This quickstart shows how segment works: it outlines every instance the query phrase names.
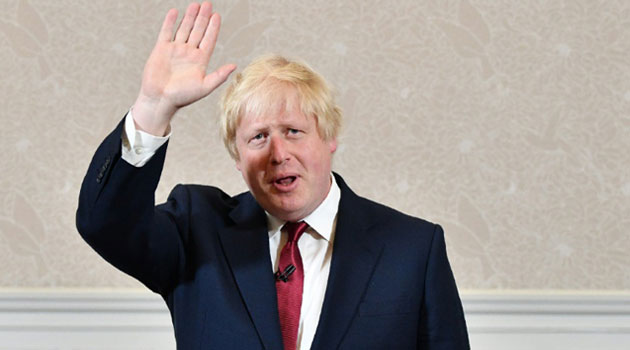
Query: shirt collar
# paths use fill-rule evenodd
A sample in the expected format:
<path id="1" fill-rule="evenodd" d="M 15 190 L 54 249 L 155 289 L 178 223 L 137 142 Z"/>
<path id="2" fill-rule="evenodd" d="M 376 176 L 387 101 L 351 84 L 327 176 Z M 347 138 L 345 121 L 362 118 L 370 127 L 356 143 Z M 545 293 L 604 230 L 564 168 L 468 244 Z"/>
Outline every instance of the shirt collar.
<path id="1" fill-rule="evenodd" d="M 328 241 L 330 241 L 338 210 L 340 198 L 340 189 L 336 182 L 335 177 L 331 174 L 332 183 L 329 191 L 326 197 L 315 210 L 303 219 L 309 226 L 311 228 Z M 267 217 L 268 229 L 270 238 L 280 231 L 286 222 L 286 221 L 277 218 L 265 211 Z"/>

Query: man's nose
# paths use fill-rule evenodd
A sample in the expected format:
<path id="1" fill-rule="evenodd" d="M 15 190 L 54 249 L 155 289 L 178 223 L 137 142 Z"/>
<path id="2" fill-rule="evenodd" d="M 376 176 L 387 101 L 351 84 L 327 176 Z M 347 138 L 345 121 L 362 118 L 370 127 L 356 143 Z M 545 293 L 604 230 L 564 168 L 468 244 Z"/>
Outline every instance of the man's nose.
<path id="1" fill-rule="evenodd" d="M 275 135 L 270 138 L 270 159 L 273 164 L 280 164 L 286 161 L 290 158 L 290 154 L 287 147 L 286 140 L 279 136 Z"/>

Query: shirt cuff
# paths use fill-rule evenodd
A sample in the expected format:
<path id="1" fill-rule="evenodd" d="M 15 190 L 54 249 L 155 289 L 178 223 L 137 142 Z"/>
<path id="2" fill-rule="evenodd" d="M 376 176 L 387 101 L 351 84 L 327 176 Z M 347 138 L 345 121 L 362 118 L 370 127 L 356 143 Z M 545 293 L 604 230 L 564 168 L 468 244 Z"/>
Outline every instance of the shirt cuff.
<path id="1" fill-rule="evenodd" d="M 150 160 L 155 153 L 170 137 L 172 133 L 169 126 L 167 135 L 162 137 L 152 135 L 143 131 L 136 129 L 132 114 L 132 110 L 130 110 L 125 117 L 125 123 L 122 135 L 122 152 L 121 156 L 123 160 L 136 167 L 142 167 Z"/>

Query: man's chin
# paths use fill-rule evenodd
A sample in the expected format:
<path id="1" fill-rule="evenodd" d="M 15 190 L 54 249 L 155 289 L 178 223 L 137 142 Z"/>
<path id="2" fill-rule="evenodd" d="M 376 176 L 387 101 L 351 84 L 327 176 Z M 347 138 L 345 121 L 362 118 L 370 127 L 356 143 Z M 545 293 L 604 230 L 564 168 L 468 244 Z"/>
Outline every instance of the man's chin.
<path id="1" fill-rule="evenodd" d="M 282 220 L 291 221 L 297 221 L 303 219 L 306 215 L 304 206 L 293 204 L 295 205 L 271 205 L 267 211 L 275 217 Z"/>

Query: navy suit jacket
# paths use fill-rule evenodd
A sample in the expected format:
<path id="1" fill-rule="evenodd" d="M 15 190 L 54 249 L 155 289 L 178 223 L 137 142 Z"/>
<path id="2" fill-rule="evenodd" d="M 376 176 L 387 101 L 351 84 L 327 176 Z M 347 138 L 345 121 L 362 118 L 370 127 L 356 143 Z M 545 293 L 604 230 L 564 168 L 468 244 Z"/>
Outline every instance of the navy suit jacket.
<path id="1" fill-rule="evenodd" d="M 82 185 L 77 213 L 77 227 L 83 238 L 105 259 L 163 297 L 171 313 L 178 349 L 283 349 L 277 307 L 275 283 L 271 262 L 265 212 L 248 192 L 232 197 L 214 187 L 194 185 L 178 185 L 172 191 L 166 203 L 155 206 L 154 195 L 163 166 L 167 145 L 162 146 L 146 166 L 135 168 L 120 158 L 122 123 L 102 143 L 93 158 Z M 330 272 L 323 307 L 311 349 L 469 349 L 467 332 L 461 304 L 453 276 L 447 259 L 443 232 L 440 226 L 404 214 L 358 196 L 351 191 L 340 176 L 335 174 L 341 193 Z"/>

